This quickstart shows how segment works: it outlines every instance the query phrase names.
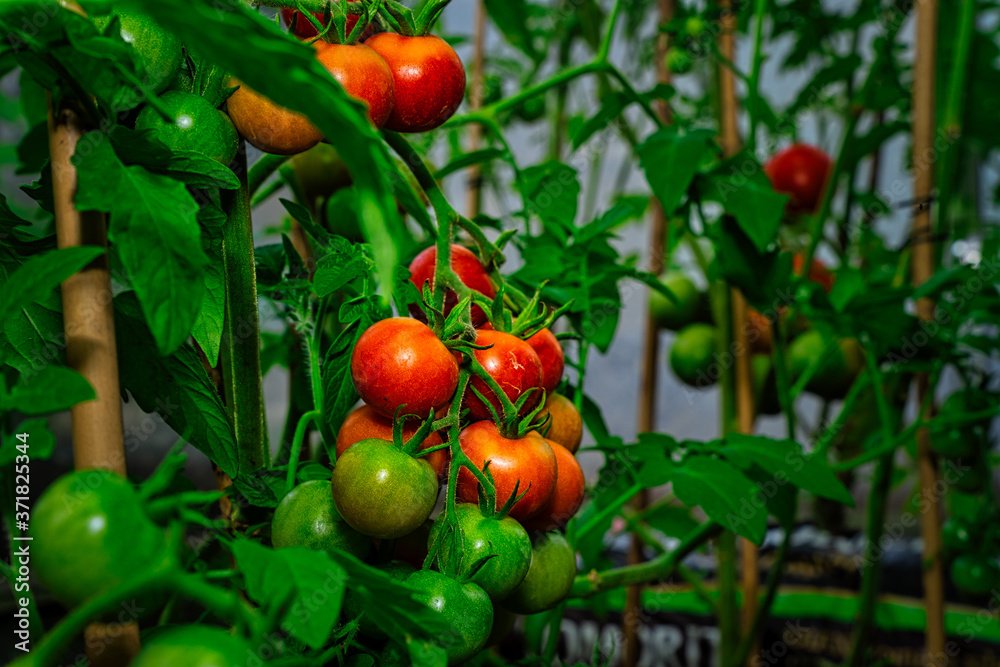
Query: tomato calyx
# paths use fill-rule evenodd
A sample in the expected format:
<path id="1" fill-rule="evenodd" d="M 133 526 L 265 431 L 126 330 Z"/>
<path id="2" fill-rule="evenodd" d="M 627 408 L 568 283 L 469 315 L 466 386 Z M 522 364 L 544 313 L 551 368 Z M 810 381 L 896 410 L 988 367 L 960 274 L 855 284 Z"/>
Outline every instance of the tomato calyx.
<path id="1" fill-rule="evenodd" d="M 548 416 L 538 419 L 545 409 L 546 392 L 539 387 L 530 388 L 513 403 L 497 382 L 476 359 L 473 354 L 466 354 L 472 374 L 483 381 L 501 404 L 501 410 L 498 412 L 487 397 L 475 387 L 470 385 L 469 389 L 477 396 L 489 412 L 501 435 L 507 438 L 514 439 L 523 437 L 532 431 L 544 428 L 548 420 Z M 522 409 L 537 397 L 537 392 L 541 392 L 541 399 L 534 409 L 521 418 Z M 492 346 L 478 346 L 477 349 L 490 349 Z"/>
<path id="2" fill-rule="evenodd" d="M 423 36 L 428 34 L 440 15 L 451 0 L 432 0 L 424 5 L 418 14 L 396 0 L 386 0 L 379 13 L 395 31 L 405 36 Z"/>
<path id="3" fill-rule="evenodd" d="M 368 4 L 350 2 L 344 7 L 338 2 L 334 1 L 325 4 L 321 18 L 298 3 L 298 10 L 293 14 L 288 27 L 291 34 L 297 34 L 298 21 L 307 20 L 317 34 L 305 42 L 311 44 L 321 40 L 329 43 L 349 45 L 359 41 L 371 23 L 376 20 L 377 15 Z M 351 17 L 355 18 L 354 25 L 348 28 Z"/>

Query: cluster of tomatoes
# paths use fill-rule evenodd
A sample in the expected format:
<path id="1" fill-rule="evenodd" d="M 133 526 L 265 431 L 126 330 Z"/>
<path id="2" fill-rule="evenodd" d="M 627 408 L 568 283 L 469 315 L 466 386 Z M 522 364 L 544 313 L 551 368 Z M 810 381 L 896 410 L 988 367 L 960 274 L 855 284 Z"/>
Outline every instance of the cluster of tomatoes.
<path id="1" fill-rule="evenodd" d="M 991 447 L 989 432 L 992 419 L 988 416 L 970 421 L 965 417 L 970 413 L 985 412 L 996 406 L 996 396 L 982 390 L 969 387 L 953 392 L 941 403 L 938 414 L 940 426 L 932 427 L 930 445 L 940 458 L 943 481 L 965 499 L 965 503 L 951 502 L 953 516 L 943 525 L 942 538 L 950 564 L 951 579 L 961 592 L 973 598 L 985 596 L 1000 587 L 1000 571 L 995 558 L 1000 540 L 995 506 L 988 497 L 991 491 L 990 467 L 987 460 Z"/>
<path id="2" fill-rule="evenodd" d="M 433 35 L 409 36 L 386 32 L 371 35 L 360 44 L 332 44 L 321 39 L 313 42 L 316 58 L 349 95 L 366 105 L 369 120 L 377 127 L 408 133 L 429 131 L 439 126 L 454 114 L 464 97 L 466 86 L 465 69 L 458 55 L 447 42 Z M 265 152 L 283 155 L 294 155 L 309 149 L 323 139 L 321 132 L 305 117 L 275 104 L 265 97 L 234 81 L 233 85 L 240 86 L 227 101 L 228 113 L 238 131 L 250 144 Z M 300 39 L 316 39 L 317 33 L 311 22 L 296 10 L 282 10 L 285 20 Z M 349 34 L 360 19 L 349 14 L 345 31 Z"/>
<path id="3" fill-rule="evenodd" d="M 584 475 L 574 455 L 582 439 L 582 419 L 572 402 L 555 391 L 562 379 L 565 357 L 557 338 L 546 327 L 525 338 L 494 329 L 481 309 L 475 308 L 471 319 L 478 328 L 472 346 L 447 346 L 426 323 L 415 317 L 394 317 L 377 322 L 360 335 L 350 359 L 352 378 L 363 404 L 347 416 L 337 435 L 335 464 L 331 482 L 308 482 L 295 488 L 281 503 L 274 516 L 271 539 L 276 547 L 295 545 L 346 550 L 362 559 L 371 557 L 378 542 L 379 567 L 421 592 L 418 597 L 439 611 L 457 632 L 440 640 L 454 663 L 468 658 L 484 647 L 495 624 L 515 613 L 535 613 L 553 607 L 569 593 L 576 571 L 574 552 L 559 531 L 576 512 L 584 497 Z M 451 248 L 451 268 L 467 287 L 490 299 L 497 293 L 484 266 L 472 251 L 454 244 Z M 449 433 L 432 430 L 432 424 L 457 411 L 460 416 L 458 444 L 467 464 L 451 475 Z M 411 279 L 420 289 L 433 285 L 437 251 L 432 247 L 416 257 L 410 266 Z M 455 508 L 429 520 L 438 502 L 442 483 L 454 485 Z M 378 640 L 381 630 L 361 624 L 361 632 Z M 474 367 L 461 397 L 463 367 Z M 493 503 L 479 497 L 490 495 L 481 482 L 485 479 L 493 488 Z M 444 310 L 455 308 L 457 295 L 448 294 Z"/>
<path id="4" fill-rule="evenodd" d="M 828 399 L 842 398 L 862 369 L 864 360 L 861 345 L 854 339 L 828 340 L 801 316 L 788 320 L 788 308 L 779 304 L 774 313 L 764 314 L 753 308 L 749 308 L 745 334 L 752 353 L 752 364 L 758 411 L 766 415 L 780 411 L 771 359 L 773 341 L 770 316 L 781 318 L 790 341 L 788 355 L 789 372 L 793 382 L 809 371 L 806 390 Z M 650 313 L 659 328 L 677 332 L 669 356 L 669 365 L 676 377 L 689 386 L 705 388 L 716 383 L 722 370 L 730 365 L 728 351 L 720 348 L 721 340 L 707 296 L 683 271 L 671 270 L 660 276 L 660 281 L 674 294 L 672 299 L 654 291 L 650 296 Z M 765 165 L 765 171 L 775 191 L 790 196 L 786 209 L 790 221 L 801 214 L 814 212 L 820 203 L 831 166 L 831 159 L 819 149 L 803 144 L 796 144 L 775 154 Z M 808 280 L 819 285 L 829 294 L 836 276 L 821 262 L 813 259 L 806 274 Z M 805 259 L 801 252 L 793 255 L 793 270 L 796 275 L 803 275 Z"/>

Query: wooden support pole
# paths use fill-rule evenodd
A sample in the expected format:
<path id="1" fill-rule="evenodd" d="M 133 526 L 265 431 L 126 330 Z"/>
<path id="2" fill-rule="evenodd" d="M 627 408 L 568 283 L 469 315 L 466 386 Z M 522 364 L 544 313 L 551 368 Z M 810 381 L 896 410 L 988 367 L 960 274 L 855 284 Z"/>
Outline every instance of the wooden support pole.
<path id="1" fill-rule="evenodd" d="M 75 405 L 71 410 L 74 463 L 76 470 L 100 468 L 125 476 L 126 468 L 112 297 L 108 258 L 105 253 L 62 284 L 62 296 L 67 364 L 85 377 L 95 390 L 96 399 Z M 78 142 L 87 129 L 81 113 L 67 99 L 58 110 L 49 99 L 49 141 L 58 248 L 87 245 L 107 248 L 107 231 L 104 214 L 97 212 L 79 212 L 74 205 L 78 179 L 76 168 L 71 161 Z M 99 667 L 128 664 L 140 648 L 138 626 L 134 621 L 122 624 L 91 623 L 85 631 L 85 643 L 90 664 Z"/>
<path id="2" fill-rule="evenodd" d="M 916 49 L 913 90 L 913 133 L 914 201 L 929 203 L 915 207 L 912 229 L 912 281 L 915 286 L 921 285 L 933 276 L 935 264 L 930 205 L 929 201 L 934 187 L 935 168 L 933 164 L 935 131 L 936 61 L 938 0 L 923 0 L 916 5 Z M 923 580 L 926 615 L 926 644 L 925 665 L 938 667 L 947 663 L 945 648 L 943 569 L 939 504 L 933 501 L 920 515 L 920 526 L 923 543 Z M 930 446 L 929 430 L 925 427 L 916 432 L 919 476 L 922 497 L 935 498 L 938 472 L 934 453 Z M 936 315 L 933 300 L 925 298 L 917 302 L 917 314 L 922 321 L 932 321 Z M 931 388 L 927 373 L 920 373 L 916 379 L 919 404 L 923 404 Z M 921 415 L 925 419 L 931 415 Z"/>
<path id="3" fill-rule="evenodd" d="M 640 371 L 640 392 L 637 425 L 638 432 L 653 432 L 655 427 L 658 370 L 660 366 L 659 353 L 659 330 L 648 308 L 644 327 L 643 350 Z M 637 632 L 642 623 L 642 585 L 634 585 L 627 588 L 625 609 L 623 615 L 623 666 L 630 667 L 636 665 L 641 655 Z M 666 213 L 658 201 L 654 201 L 653 216 L 650 225 L 650 251 L 648 271 L 658 276 L 664 270 L 668 222 Z M 656 45 L 656 57 L 657 79 L 659 83 L 670 83 L 670 72 L 665 65 L 665 56 L 669 46 L 667 34 L 661 32 Z M 676 0 L 658 0 L 659 24 L 667 24 L 676 13 Z M 638 535 L 633 534 L 628 557 L 629 564 L 636 565 L 643 561 L 643 539 Z M 661 99 L 657 107 L 657 113 L 664 122 L 671 122 L 672 114 L 669 105 Z M 643 489 L 632 502 L 636 511 L 643 511 L 648 501 L 647 494 Z"/>
<path id="4" fill-rule="evenodd" d="M 478 0 L 476 10 L 476 18 L 474 38 L 474 51 L 469 102 L 470 110 L 474 111 L 481 108 L 483 103 L 485 79 L 484 72 L 486 17 L 486 10 L 483 0 Z M 481 212 L 482 188 L 482 174 L 481 165 L 474 165 L 469 170 L 466 210 L 468 218 L 474 218 Z M 479 149 L 482 139 L 482 126 L 478 123 L 473 123 L 469 129 L 469 152 L 475 151 Z"/>

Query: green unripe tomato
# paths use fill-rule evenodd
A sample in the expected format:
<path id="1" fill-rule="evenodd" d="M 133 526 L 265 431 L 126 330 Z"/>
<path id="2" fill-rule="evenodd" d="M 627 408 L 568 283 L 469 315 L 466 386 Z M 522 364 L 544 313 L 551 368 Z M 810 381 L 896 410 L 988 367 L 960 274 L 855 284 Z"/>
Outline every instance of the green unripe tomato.
<path id="1" fill-rule="evenodd" d="M 163 30 L 153 18 L 143 12 L 120 6 L 115 9 L 120 21 L 120 33 L 124 41 L 130 43 L 135 51 L 144 76 L 144 82 L 154 93 L 159 93 L 166 89 L 178 72 L 183 59 L 183 55 L 180 41 L 172 34 Z M 108 26 L 111 20 L 111 16 L 101 16 L 94 19 L 95 25 L 102 30 Z"/>
<path id="2" fill-rule="evenodd" d="M 342 519 L 334 503 L 329 483 L 324 480 L 311 480 L 298 485 L 284 497 L 276 508 L 272 522 L 272 543 L 274 547 L 301 546 L 335 555 L 334 550 L 341 550 L 363 559 L 371 549 L 371 539 L 355 530 Z"/>
<path id="3" fill-rule="evenodd" d="M 989 480 L 989 472 L 988 467 L 978 460 L 971 461 L 971 467 L 969 461 L 963 461 L 953 484 L 955 488 L 966 493 L 978 493 L 986 486 Z"/>
<path id="4" fill-rule="evenodd" d="M 686 18 L 684 31 L 691 37 L 698 37 L 707 30 L 708 25 L 704 18 L 698 15 L 697 15 Z"/>
<path id="5" fill-rule="evenodd" d="M 521 585 L 501 604 L 514 612 L 525 614 L 533 614 L 553 608 L 570 594 L 576 574 L 576 561 L 574 551 L 562 534 L 553 532 L 535 537 L 532 541 L 532 558 L 528 573 Z"/>
<path id="6" fill-rule="evenodd" d="M 776 378 L 773 368 L 773 364 L 770 356 L 766 354 L 752 354 L 751 363 L 754 381 L 755 401 L 757 413 L 764 415 L 774 415 L 782 412 L 776 386 Z"/>
<path id="7" fill-rule="evenodd" d="M 481 586 L 492 599 L 502 599 L 508 596 L 523 580 L 528 571 L 532 556 L 531 541 L 525 529 L 515 520 L 509 517 L 501 519 L 484 516 L 477 504 L 461 503 L 455 507 L 456 520 L 464 536 L 461 552 L 461 574 L 465 575 L 480 558 L 493 556 L 470 580 Z M 442 536 L 447 516 L 443 514 L 434 522 L 428 543 L 440 538 L 442 569 L 449 572 L 448 565 L 457 535 L 452 531 Z"/>
<path id="8" fill-rule="evenodd" d="M 355 243 L 364 241 L 363 234 L 357 208 L 357 192 L 352 188 L 344 188 L 335 192 L 327 198 L 325 205 L 325 221 L 326 227 L 331 233 L 341 236 Z"/>
<path id="9" fill-rule="evenodd" d="M 33 539 L 31 566 L 33 574 L 40 580 L 55 598 L 68 607 L 73 607 L 140 574 L 170 566 L 172 557 L 162 530 L 150 521 L 141 508 L 141 502 L 131 483 L 119 476 L 105 470 L 83 470 L 63 476 L 46 489 L 35 505 L 31 517 L 29 534 Z"/>
<path id="10" fill-rule="evenodd" d="M 972 550 L 975 546 L 975 541 L 972 532 L 967 524 L 963 520 L 953 518 L 948 520 L 943 524 L 942 531 L 942 540 L 945 547 L 952 552 L 966 552 Z"/>
<path id="11" fill-rule="evenodd" d="M 542 119 L 545 115 L 546 111 L 546 101 L 544 95 L 535 95 L 519 103 L 514 109 L 514 114 L 517 118 L 526 123 L 532 123 Z"/>
<path id="12" fill-rule="evenodd" d="M 354 444 L 337 460 L 332 476 L 333 497 L 338 510 L 347 523 L 363 534 L 382 539 L 394 539 L 415 531 L 429 516 L 437 500 L 439 485 L 437 474 L 425 459 L 411 457 L 388 440 L 368 439 Z"/>
<path id="13" fill-rule="evenodd" d="M 237 151 L 239 138 L 233 123 L 226 114 L 215 108 L 205 99 L 197 95 L 180 91 L 168 91 L 158 99 L 173 118 L 172 123 L 149 104 L 140 113 L 136 122 L 136 131 L 150 131 L 151 135 L 173 150 L 197 152 L 227 165 L 234 159 Z"/>
<path id="14" fill-rule="evenodd" d="M 930 443 L 933 450 L 940 455 L 952 458 L 963 458 L 975 456 L 978 451 L 978 442 L 973 432 L 969 429 L 949 428 L 949 430 L 932 432 Z"/>
<path id="15" fill-rule="evenodd" d="M 675 375 L 684 383 L 697 388 L 705 388 L 715 383 L 718 378 L 714 368 L 717 345 L 717 328 L 707 324 L 697 323 L 687 326 L 678 332 L 669 354 L 669 364 Z"/>
<path id="16" fill-rule="evenodd" d="M 674 74 L 681 75 L 689 73 L 693 67 L 694 61 L 691 55 L 686 49 L 672 45 L 668 50 L 665 57 L 667 69 Z"/>
<path id="17" fill-rule="evenodd" d="M 956 586 L 964 593 L 977 596 L 989 594 L 998 583 L 998 573 L 996 564 L 992 560 L 973 554 L 964 554 L 954 559 L 950 569 L 951 577 Z"/>
<path id="18" fill-rule="evenodd" d="M 429 570 L 420 570 L 409 576 L 404 583 L 419 591 L 412 597 L 445 620 L 447 629 L 437 637 L 436 643 L 446 650 L 449 665 L 460 664 L 475 655 L 485 646 L 493 624 L 493 608 L 489 596 L 478 585 L 453 579 L 441 573 Z"/>
<path id="19" fill-rule="evenodd" d="M 675 298 L 672 300 L 656 290 L 650 290 L 649 299 L 649 308 L 655 323 L 660 329 L 678 330 L 696 321 L 704 296 L 690 278 L 681 271 L 671 271 L 660 276 L 660 281 L 671 291 Z"/>
<path id="20" fill-rule="evenodd" d="M 290 160 L 295 176 L 299 183 L 307 203 L 311 206 L 315 205 L 316 201 L 327 197 L 352 184 L 352 174 L 334 146 L 324 143 L 320 143 L 312 148 L 296 155 Z"/>
<path id="21" fill-rule="evenodd" d="M 252 657 L 256 658 L 256 653 L 247 640 L 234 636 L 221 628 L 199 625 L 187 625 L 168 628 L 157 632 L 144 641 L 142 650 L 131 663 L 132 667 L 172 667 L 176 665 L 185 665 L 185 667 L 238 667 L 248 664 L 248 659 Z"/>
<path id="22" fill-rule="evenodd" d="M 792 381 L 796 381 L 816 360 L 821 358 L 818 368 L 806 385 L 807 390 L 823 398 L 831 400 L 843 398 L 864 366 L 864 352 L 859 342 L 852 338 L 838 339 L 834 345 L 827 346 L 828 341 L 819 330 L 811 330 L 793 340 L 788 351 L 789 368 Z"/>

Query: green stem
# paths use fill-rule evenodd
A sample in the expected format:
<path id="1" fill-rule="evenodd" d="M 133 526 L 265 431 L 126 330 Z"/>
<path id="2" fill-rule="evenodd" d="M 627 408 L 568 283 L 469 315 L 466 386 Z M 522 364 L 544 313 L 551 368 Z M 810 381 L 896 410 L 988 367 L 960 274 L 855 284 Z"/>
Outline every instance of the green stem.
<path id="1" fill-rule="evenodd" d="M 223 247 L 226 287 L 226 310 L 222 350 L 223 385 L 227 409 L 236 434 L 238 469 L 242 473 L 248 473 L 266 465 L 268 459 L 265 447 L 263 391 L 259 351 L 260 343 L 253 235 L 245 153 L 241 149 L 236 170 L 240 180 L 240 187 L 230 196 L 223 236 Z"/>
<path id="2" fill-rule="evenodd" d="M 587 574 L 577 576 L 572 589 L 571 597 L 588 597 L 615 588 L 636 584 L 655 581 L 669 576 L 686 556 L 714 537 L 724 532 L 719 524 L 712 522 L 705 522 L 690 532 L 676 549 L 644 563 L 617 568 L 602 572 L 592 571 Z"/>
<path id="3" fill-rule="evenodd" d="M 587 536 L 592 531 L 600 526 L 602 522 L 615 513 L 631 498 L 640 492 L 644 488 L 641 484 L 637 482 L 623 492 L 614 500 L 596 514 L 584 525 L 577 530 L 576 537 L 576 541 L 578 542 Z"/>
<path id="4" fill-rule="evenodd" d="M 748 87 L 748 99 L 747 108 L 750 120 L 750 128 L 747 138 L 747 149 L 750 154 L 755 154 L 757 134 L 759 122 L 759 103 L 760 99 L 759 84 L 762 61 L 763 26 L 768 2 L 764 0 L 756 0 L 755 4 L 754 19 L 755 23 L 752 62 L 751 70 Z"/>
<path id="5" fill-rule="evenodd" d="M 750 629 L 738 646 L 733 660 L 730 664 L 734 667 L 740 667 L 748 662 L 749 655 L 754 646 L 756 641 L 761 635 L 764 623 L 767 619 L 776 596 L 790 550 L 793 526 L 785 526 L 785 534 L 774 563 L 769 572 L 765 588 L 765 595 L 755 614 Z M 799 494 L 795 493 L 796 500 Z"/>
<path id="6" fill-rule="evenodd" d="M 786 343 L 785 328 L 781 321 L 781 316 L 776 314 L 771 320 L 772 338 L 773 342 L 772 351 L 776 383 L 780 403 L 786 417 L 788 440 L 796 441 L 796 416 L 794 408 L 794 399 L 791 389 L 786 357 Z"/>
<path id="7" fill-rule="evenodd" d="M 248 181 L 249 192 L 252 198 L 257 193 L 267 179 L 291 158 L 287 156 L 265 154 L 252 165 L 249 170 Z"/>
<path id="8" fill-rule="evenodd" d="M 304 441 L 309 422 L 313 421 L 320 422 L 322 419 L 322 412 L 318 410 L 313 410 L 303 415 L 299 420 L 292 440 L 290 456 L 286 478 L 286 484 L 285 493 L 287 494 L 294 488 L 297 469 L 302 449 L 307 445 Z"/>
<path id="9" fill-rule="evenodd" d="M 859 667 L 864 664 L 869 653 L 874 614 L 880 580 L 882 548 L 880 544 L 884 531 L 885 515 L 891 485 L 895 448 L 892 448 L 878 461 L 872 481 L 866 530 L 868 538 L 858 611 L 855 620 L 855 627 L 847 667 Z M 876 351 L 867 336 L 862 336 L 865 347 L 866 368 L 873 386 L 876 404 L 882 429 L 883 442 L 893 442 L 894 422 L 877 365 Z"/>

